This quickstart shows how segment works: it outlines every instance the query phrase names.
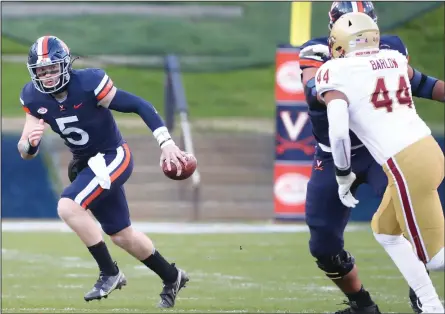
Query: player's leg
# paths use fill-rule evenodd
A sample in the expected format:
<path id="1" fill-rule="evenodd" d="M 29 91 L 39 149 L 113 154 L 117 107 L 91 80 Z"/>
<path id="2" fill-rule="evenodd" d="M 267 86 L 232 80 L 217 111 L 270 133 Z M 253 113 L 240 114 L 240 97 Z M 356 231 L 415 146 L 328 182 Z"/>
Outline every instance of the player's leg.
<path id="1" fill-rule="evenodd" d="M 189 280 L 185 272 L 177 267 L 173 264 L 168 263 L 159 252 L 155 249 L 151 240 L 144 234 L 136 230 L 131 226 L 129 210 L 123 186 L 130 176 L 133 168 L 133 160 L 130 152 L 128 146 L 124 145 L 125 150 L 122 159 L 128 158 L 128 162 L 122 161 L 123 165 L 127 164 L 126 168 L 118 167 L 110 173 L 113 182 L 109 190 L 104 190 L 98 198 L 92 201 L 89 205 L 90 210 L 100 223 L 104 232 L 108 234 L 114 243 L 126 251 L 140 261 L 157 274 L 162 279 L 164 286 L 161 297 L 160 307 L 168 308 L 174 306 L 177 293 L 185 284 Z M 108 165 L 112 164 L 115 157 L 112 154 L 104 156 Z"/>
<path id="2" fill-rule="evenodd" d="M 409 293 L 411 306 L 415 313 L 422 313 L 420 306 L 421 302 L 418 299 L 416 292 L 419 286 L 426 282 L 428 283 L 429 278 L 425 278 L 425 275 L 421 276 L 420 281 L 417 277 L 417 273 L 422 274 L 426 270 L 415 254 L 411 245 L 407 239 L 402 234 L 402 230 L 397 219 L 392 197 L 391 190 L 388 186 L 381 203 L 377 211 L 374 215 L 371 223 L 375 238 L 382 246 L 398 268 L 410 287 Z"/>
<path id="3" fill-rule="evenodd" d="M 392 196 L 392 187 L 388 187 L 381 205 L 372 220 L 372 228 L 376 239 L 383 247 L 400 271 L 410 287 L 412 288 L 421 304 L 428 306 L 431 302 L 435 304 L 436 300 L 440 302 L 424 264 L 416 255 L 411 244 L 403 235 L 399 223 L 397 219 L 395 202 Z M 419 306 L 415 307 L 411 305 L 416 313 L 421 313 Z"/>
<path id="4" fill-rule="evenodd" d="M 383 170 L 382 166 L 380 165 L 369 155 L 370 160 L 368 169 L 367 170 L 366 181 L 371 187 L 375 195 L 383 199 L 383 196 L 386 190 L 388 182 L 387 176 Z M 410 287 L 409 288 L 408 296 L 410 301 L 410 305 L 414 312 L 418 314 L 422 313 L 421 308 L 421 303 L 416 295 L 414 290 Z M 385 201 L 387 204 L 390 200 L 390 196 L 388 194 Z M 392 223 L 397 223 L 394 219 Z M 394 211 L 391 212 L 395 215 Z"/>
<path id="5" fill-rule="evenodd" d="M 443 227 L 444 219 L 437 192 L 437 188 L 443 178 L 443 155 L 435 140 L 427 138 L 409 147 L 387 162 L 385 168 L 389 178 L 388 192 L 391 196 L 391 204 L 385 209 L 386 213 L 390 207 L 395 213 L 387 213 L 378 222 L 373 220 L 373 227 L 378 241 L 382 244 L 420 300 L 424 312 L 436 313 L 444 310 L 425 268 L 425 263 L 428 267 L 443 268 L 443 251 L 444 231 Z M 402 232 L 410 239 L 411 243 L 405 237 L 391 233 L 396 219 L 400 229 L 397 233 Z M 380 213 L 383 208 L 379 208 Z M 390 226 L 386 223 L 390 221 Z"/>
<path id="6" fill-rule="evenodd" d="M 390 172 L 399 197 L 398 201 L 403 211 L 396 213 L 405 235 L 409 238 L 419 257 L 426 265 L 429 270 L 444 270 L 444 218 L 443 211 L 437 190 L 444 177 L 444 156 L 437 142 L 430 136 L 413 145 L 389 161 Z"/>
<path id="7" fill-rule="evenodd" d="M 88 167 L 82 170 L 72 184 L 65 189 L 58 204 L 58 213 L 60 217 L 79 237 L 87 247 L 89 251 L 97 263 L 100 272 L 100 276 L 93 289 L 94 293 L 89 292 L 84 297 L 86 301 L 105 297 L 113 290 L 120 287 L 125 284 L 125 279 L 112 258 L 102 236 L 102 231 L 92 216 L 87 210 L 74 200 L 88 185 L 94 179 L 95 175 Z"/>
<path id="8" fill-rule="evenodd" d="M 397 188 L 394 192 L 394 197 L 398 196 L 398 208 L 402 209 L 396 212 L 404 233 L 411 242 L 418 257 L 426 266 L 429 271 L 444 271 L 444 222 L 443 211 L 437 190 L 444 177 L 444 156 L 437 142 L 430 136 L 409 147 L 406 151 L 399 154 L 388 165 L 392 166 L 390 172 Z M 429 304 L 424 304 L 419 297 L 423 312 L 444 312 L 443 308 L 431 291 L 428 295 L 433 301 Z"/>
<path id="9" fill-rule="evenodd" d="M 105 162 L 107 167 L 102 171 L 107 171 L 112 181 L 110 189 L 102 188 L 94 172 L 88 165 L 88 160 L 84 160 L 74 163 L 70 163 L 69 172 L 69 179 L 73 180 L 71 185 L 66 188 L 62 194 L 62 198 L 59 204 L 59 216 L 82 238 L 88 237 L 89 240 L 84 242 L 99 266 L 100 275 L 92 290 L 84 296 L 86 301 L 105 297 L 114 290 L 120 287 L 126 283 L 125 277 L 112 259 L 106 245 L 101 236 L 89 239 L 88 234 L 93 231 L 96 235 L 101 234 L 100 227 L 95 223 L 94 218 L 85 210 L 89 207 L 99 203 L 118 186 L 115 181 L 118 177 L 122 180 L 127 180 L 132 170 L 132 166 L 131 154 L 126 144 L 125 144 L 114 151 L 108 152 L 104 155 Z"/>
<path id="10" fill-rule="evenodd" d="M 358 276 L 358 271 L 354 259 L 349 252 L 344 250 L 344 243 L 343 234 L 349 218 L 350 210 L 343 205 L 338 196 L 338 185 L 335 179 L 332 157 L 328 154 L 318 152 L 315 157 L 314 166 L 312 170 L 311 178 L 307 186 L 306 209 L 306 222 L 310 230 L 310 238 L 309 245 L 311 254 L 316 258 L 317 265 L 342 291 L 348 298 L 351 308 L 344 310 L 350 312 L 357 311 L 365 313 L 379 313 L 378 308 L 372 300 L 368 291 L 365 290 Z"/>
<path id="11" fill-rule="evenodd" d="M 121 186 L 112 193 L 108 195 L 97 205 L 92 208 L 92 212 L 100 223 L 105 233 L 108 234 L 113 242 L 145 265 L 160 277 L 164 285 L 159 306 L 165 308 L 169 308 L 174 306 L 176 297 L 179 290 L 184 287 L 189 278 L 184 271 L 176 267 L 174 263 L 170 264 L 155 247 L 151 239 L 141 232 L 134 229 L 131 224 L 130 219 L 129 210 L 123 186 Z"/>

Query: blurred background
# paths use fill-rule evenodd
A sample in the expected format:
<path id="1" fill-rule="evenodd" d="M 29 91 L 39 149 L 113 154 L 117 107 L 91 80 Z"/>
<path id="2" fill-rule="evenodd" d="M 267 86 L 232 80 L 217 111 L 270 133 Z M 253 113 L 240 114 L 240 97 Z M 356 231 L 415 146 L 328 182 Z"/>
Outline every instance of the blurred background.
<path id="1" fill-rule="evenodd" d="M 16 143 L 23 124 L 23 114 L 18 98 L 21 88 L 29 79 L 26 63 L 26 55 L 30 45 L 40 36 L 49 34 L 57 36 L 67 43 L 73 55 L 82 57 L 74 63 L 76 67 L 103 67 L 117 86 L 151 101 L 167 121 L 177 141 L 196 154 L 199 162 L 199 173 L 187 181 L 178 183 L 165 178 L 157 165 L 159 151 L 152 136 L 139 117 L 127 114 L 116 114 L 120 126 L 134 153 L 136 165 L 134 174 L 127 184 L 127 192 L 134 219 L 185 220 L 266 220 L 274 218 L 274 175 L 276 106 L 274 96 L 275 72 L 275 53 L 277 45 L 289 43 L 291 15 L 291 2 L 170 2 L 40 2 L 8 2 L 2 4 L 2 158 L 2 218 L 56 218 L 56 203 L 61 189 L 68 184 L 66 170 L 70 155 L 60 139 L 49 131 L 46 136 L 40 156 L 30 162 L 21 160 L 16 151 Z M 375 2 L 380 27 L 383 33 L 399 35 L 408 47 L 411 65 L 424 73 L 444 79 L 444 5 L 438 2 L 385 2 Z M 434 130 L 440 140 L 443 133 L 444 104 L 416 99 L 417 110 Z M 328 11 L 332 2 L 313 3 L 308 21 L 311 37 L 328 35 Z M 379 201 L 370 197 L 352 217 L 356 220 L 369 220 Z M 365 185 L 361 197 L 368 198 Z"/>

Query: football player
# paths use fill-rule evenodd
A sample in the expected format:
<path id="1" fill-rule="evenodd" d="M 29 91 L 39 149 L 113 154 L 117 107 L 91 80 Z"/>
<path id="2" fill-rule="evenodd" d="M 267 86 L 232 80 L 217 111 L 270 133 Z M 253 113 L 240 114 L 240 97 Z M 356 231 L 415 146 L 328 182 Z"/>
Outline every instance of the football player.
<path id="1" fill-rule="evenodd" d="M 337 177 L 339 198 L 346 207 L 355 207 L 358 202 L 351 192 L 351 187 L 356 179 L 351 163 L 351 141 L 349 129 L 353 131 L 385 172 L 388 182 L 382 201 L 372 220 L 372 228 L 376 239 L 383 246 L 421 302 L 421 312 L 426 313 L 445 313 L 444 309 L 425 267 L 431 270 L 444 270 L 444 220 L 443 211 L 437 190 L 444 177 L 444 155 L 426 123 L 418 116 L 411 94 L 408 64 L 406 56 L 397 51 L 380 49 L 380 33 L 377 24 L 366 14 L 359 12 L 343 14 L 334 24 L 328 41 L 332 59 L 321 66 L 316 74 L 316 88 L 321 99 L 326 103 L 329 126 L 329 139 Z"/>
<path id="2" fill-rule="evenodd" d="M 68 169 L 68 174 L 71 184 L 64 189 L 58 202 L 58 215 L 78 236 L 85 245 L 97 263 L 100 274 L 91 291 L 87 292 L 84 297 L 86 301 L 105 298 L 114 290 L 122 288 L 127 282 L 123 273 L 114 262 L 102 237 L 101 228 L 111 238 L 112 242 L 140 261 L 159 276 L 164 283 L 158 306 L 162 308 L 170 308 L 174 306 L 178 291 L 184 287 L 189 278 L 184 271 L 167 262 L 147 236 L 132 227 L 124 187 L 133 170 L 133 160 L 131 151 L 115 122 L 111 110 L 121 112 L 138 114 L 152 131 L 161 148 L 161 162 L 165 159 L 170 170 L 170 161 L 175 163 L 179 174 L 181 170 L 181 161 L 186 163 L 185 154 L 175 144 L 157 111 L 148 101 L 115 87 L 112 80 L 102 69 L 89 68 L 80 70 L 71 69 L 73 60 L 68 47 L 63 41 L 54 36 L 42 36 L 30 47 L 27 65 L 31 79 L 22 89 L 20 99 L 25 115 L 25 123 L 18 147 L 22 159 L 33 159 L 38 153 L 46 123 L 63 139 L 73 156 Z M 100 224 L 100 228 L 86 210 L 91 212 Z"/>
<path id="3" fill-rule="evenodd" d="M 341 203 L 337 194 L 338 184 L 336 180 L 332 158 L 328 129 L 329 125 L 327 115 L 326 107 L 317 96 L 315 84 L 315 74 L 318 68 L 330 58 L 327 36 L 311 40 L 301 46 L 300 57 L 300 64 L 308 109 L 317 145 L 311 177 L 307 187 L 306 208 L 306 222 L 310 229 L 310 238 L 309 245 L 311 254 L 316 258 L 318 267 L 326 273 L 346 295 L 351 306 L 340 313 L 378 313 L 378 309 L 359 279 L 353 256 L 344 249 L 343 233 L 349 219 L 350 209 Z M 375 161 L 355 134 L 351 131 L 352 167 L 357 177 L 352 188 L 353 193 L 360 183 L 366 183 L 370 185 L 377 196 L 382 197 L 387 186 L 387 179 L 381 167 Z M 412 94 L 418 97 L 440 101 L 444 101 L 444 82 L 413 69 L 408 65 Z M 344 14 L 350 12 L 363 12 L 377 22 L 377 16 L 372 3 L 368 1 L 356 2 L 342 1 L 333 3 L 329 15 L 329 29 Z M 407 50 L 400 37 L 389 35 L 383 35 L 380 39 L 380 48 L 396 50 L 407 56 Z M 417 297 L 411 288 L 409 294 L 412 308 L 416 313 L 420 313 Z M 323 170 L 316 166 L 321 163 L 324 165 Z"/>

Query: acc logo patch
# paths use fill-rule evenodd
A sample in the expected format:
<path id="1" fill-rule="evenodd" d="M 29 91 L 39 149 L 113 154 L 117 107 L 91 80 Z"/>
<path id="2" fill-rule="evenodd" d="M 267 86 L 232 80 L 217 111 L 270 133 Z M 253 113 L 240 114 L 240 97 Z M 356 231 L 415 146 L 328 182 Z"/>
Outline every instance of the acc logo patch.
<path id="1" fill-rule="evenodd" d="M 37 113 L 42 114 L 43 114 L 47 113 L 48 109 L 43 107 L 40 107 L 37 111 Z"/>

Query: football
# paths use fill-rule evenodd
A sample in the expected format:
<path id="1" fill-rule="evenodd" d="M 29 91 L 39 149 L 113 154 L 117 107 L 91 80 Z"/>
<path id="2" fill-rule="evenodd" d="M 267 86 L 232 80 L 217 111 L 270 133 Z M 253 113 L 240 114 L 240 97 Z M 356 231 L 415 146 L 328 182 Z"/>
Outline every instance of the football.
<path id="1" fill-rule="evenodd" d="M 187 153 L 187 163 L 184 165 L 183 163 L 183 168 L 181 173 L 178 177 L 177 174 L 177 169 L 175 164 L 171 162 L 171 168 L 170 172 L 167 168 L 167 163 L 164 159 L 162 169 L 165 175 L 169 178 L 173 180 L 184 180 L 190 177 L 195 171 L 197 167 L 197 161 L 195 157 L 191 154 Z"/>

